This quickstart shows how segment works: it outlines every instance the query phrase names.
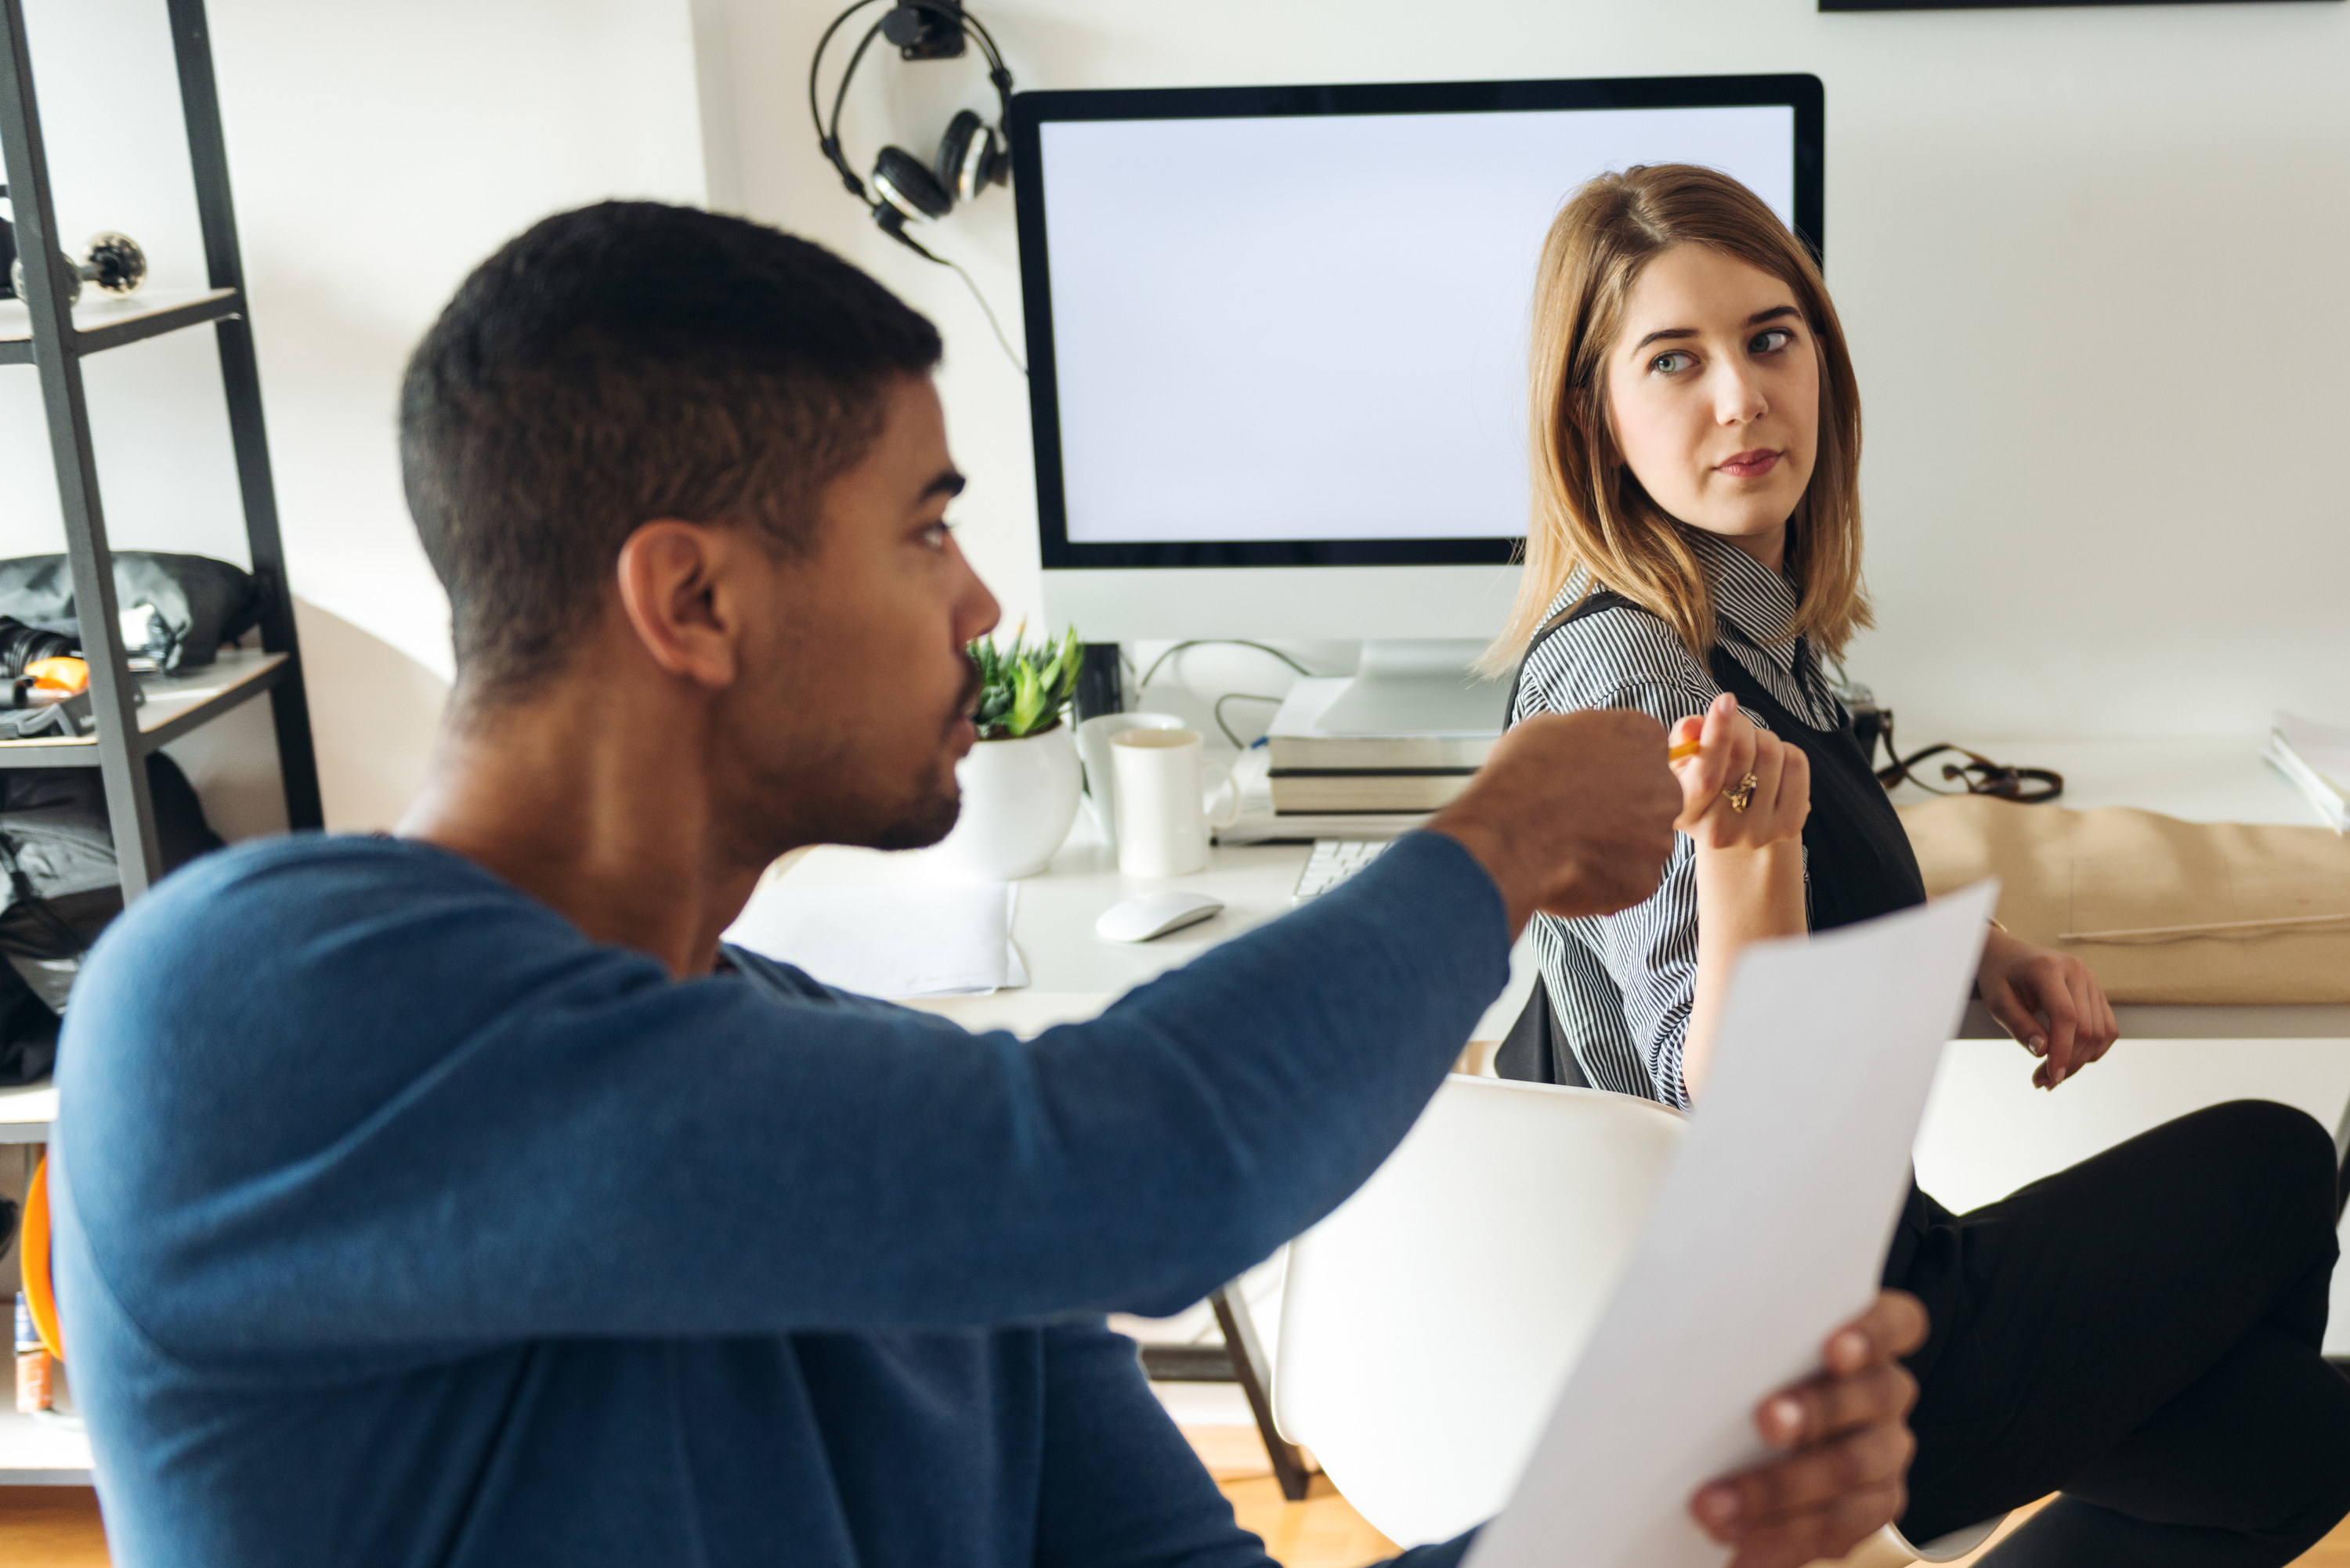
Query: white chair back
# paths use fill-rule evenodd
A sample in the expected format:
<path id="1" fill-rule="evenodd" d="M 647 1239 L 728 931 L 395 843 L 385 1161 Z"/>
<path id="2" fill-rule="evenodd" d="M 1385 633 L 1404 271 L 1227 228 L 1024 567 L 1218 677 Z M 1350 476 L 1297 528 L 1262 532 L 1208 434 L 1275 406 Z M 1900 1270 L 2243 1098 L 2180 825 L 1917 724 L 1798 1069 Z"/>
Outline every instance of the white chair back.
<path id="1" fill-rule="evenodd" d="M 1310 1448 L 1336 1487 L 1374 1528 L 1402 1544 L 1444 1540 L 1498 1512 L 1618 1278 L 1686 1123 L 1681 1114 L 1653 1103 L 1598 1091 L 1452 1075 L 1395 1153 L 1347 1203 L 1291 1245 L 1274 1377 L 1275 1418 L 1287 1437 Z"/>
<path id="2" fill-rule="evenodd" d="M 1401 1145 L 1354 1197 L 1290 1247 L 1274 1379 L 1274 1417 L 1286 1437 L 1311 1449 L 1333 1484 L 1375 1529 L 1404 1546 L 1451 1538 L 1500 1511 L 1623 1270 L 1687 1122 L 1681 1114 L 1654 1103 L 1592 1090 L 1451 1075 Z M 2001 1521 L 1996 1518 L 1917 1548 L 1889 1526 L 1845 1561 L 1853 1568 L 1957 1559 L 1981 1543 Z"/>

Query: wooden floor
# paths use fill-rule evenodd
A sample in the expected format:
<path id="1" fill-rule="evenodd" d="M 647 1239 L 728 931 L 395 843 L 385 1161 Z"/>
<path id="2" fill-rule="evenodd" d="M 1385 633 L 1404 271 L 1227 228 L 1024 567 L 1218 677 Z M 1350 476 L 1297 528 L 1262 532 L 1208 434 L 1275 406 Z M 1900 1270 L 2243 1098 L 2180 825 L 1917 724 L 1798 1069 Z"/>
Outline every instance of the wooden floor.
<path id="1" fill-rule="evenodd" d="M 1284 1501 L 1247 1428 L 1205 1428 L 1189 1432 L 1231 1503 L 1241 1524 L 1264 1538 L 1271 1554 L 1286 1568 L 1355 1568 L 1391 1554 L 1396 1549 L 1357 1514 L 1321 1476 L 1315 1477 L 1311 1496 L 1297 1504 Z M 108 1568 L 109 1562 L 93 1492 L 85 1488 L 0 1487 L 0 1563 L 11 1568 Z M 2346 1523 L 2301 1560 L 2300 1568 L 2350 1568 L 2350 1523 Z"/>
<path id="2" fill-rule="evenodd" d="M 109 1561 L 93 1491 L 84 1487 L 0 1487 L 0 1563 L 16 1568 L 108 1568 Z"/>

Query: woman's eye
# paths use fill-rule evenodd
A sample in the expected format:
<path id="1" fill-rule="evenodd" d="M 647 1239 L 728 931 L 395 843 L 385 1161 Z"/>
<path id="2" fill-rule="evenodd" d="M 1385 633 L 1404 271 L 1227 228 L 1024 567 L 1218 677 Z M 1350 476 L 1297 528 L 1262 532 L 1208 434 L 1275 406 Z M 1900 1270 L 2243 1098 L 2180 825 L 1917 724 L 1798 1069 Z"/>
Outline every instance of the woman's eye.
<path id="1" fill-rule="evenodd" d="M 1752 350 L 1758 353 L 1771 353 L 1788 347 L 1795 339 L 1792 330 L 1782 328 L 1771 328 L 1758 335 L 1752 341 Z"/>
<path id="2" fill-rule="evenodd" d="M 1667 375 L 1675 375 L 1686 370 L 1693 364 L 1693 356 L 1682 351 L 1670 351 L 1660 355 L 1652 360 L 1649 368 L 1652 372 Z"/>
<path id="3" fill-rule="evenodd" d="M 942 519 L 924 526 L 919 536 L 920 540 L 928 548 L 942 551 L 955 526 L 950 522 Z"/>

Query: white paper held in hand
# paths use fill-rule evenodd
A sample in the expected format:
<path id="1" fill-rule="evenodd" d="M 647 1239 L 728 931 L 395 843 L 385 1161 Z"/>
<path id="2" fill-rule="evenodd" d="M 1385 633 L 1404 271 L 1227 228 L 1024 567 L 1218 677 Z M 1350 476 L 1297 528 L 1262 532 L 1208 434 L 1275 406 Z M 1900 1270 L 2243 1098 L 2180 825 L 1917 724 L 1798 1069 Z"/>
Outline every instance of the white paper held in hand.
<path id="1" fill-rule="evenodd" d="M 1799 941 L 1761 944 L 1743 953 L 1722 1018 L 1706 1092 L 1618 1284 L 1503 1512 L 1483 1530 L 1466 1561 L 1472 1568 L 1716 1568 L 1730 1553 L 1703 1534 L 1688 1511 L 1690 1498 L 1707 1480 L 1769 1459 L 1752 1415 L 1768 1393 L 1814 1374 L 1827 1334 L 1871 1302 L 1909 1182 L 1909 1153 L 1941 1052 L 1960 1021 L 1998 888 L 1989 881 L 1921 907 Z"/>

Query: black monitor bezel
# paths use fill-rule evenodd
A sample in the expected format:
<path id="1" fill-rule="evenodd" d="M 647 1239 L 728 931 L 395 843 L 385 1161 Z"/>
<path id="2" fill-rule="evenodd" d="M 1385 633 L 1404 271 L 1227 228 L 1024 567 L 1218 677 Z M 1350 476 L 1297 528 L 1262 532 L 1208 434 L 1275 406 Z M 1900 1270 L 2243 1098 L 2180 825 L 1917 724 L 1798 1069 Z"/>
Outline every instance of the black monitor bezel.
<path id="1" fill-rule="evenodd" d="M 1533 109 L 1790 107 L 1795 118 L 1794 228 L 1817 256 L 1823 249 L 1824 88 L 1815 75 L 1790 74 L 1427 83 L 1030 91 L 1014 95 L 1008 124 L 1023 290 L 1042 565 L 1045 568 L 1499 565 L 1515 558 L 1519 537 L 1072 544 L 1067 537 L 1046 247 L 1040 128 L 1051 121 L 1517 111 Z"/>

